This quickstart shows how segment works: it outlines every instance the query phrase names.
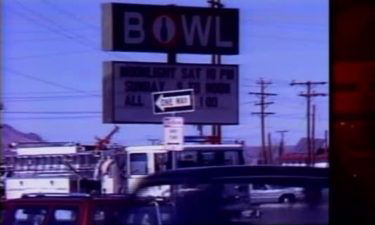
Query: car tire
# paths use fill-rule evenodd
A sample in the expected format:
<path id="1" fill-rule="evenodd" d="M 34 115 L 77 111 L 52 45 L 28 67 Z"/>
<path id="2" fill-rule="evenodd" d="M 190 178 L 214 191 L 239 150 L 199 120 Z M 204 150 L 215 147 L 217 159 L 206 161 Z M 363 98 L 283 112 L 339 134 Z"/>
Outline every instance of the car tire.
<path id="1" fill-rule="evenodd" d="M 279 202 L 282 203 L 294 203 L 296 200 L 295 196 L 291 194 L 287 194 L 289 195 L 283 195 L 279 198 Z"/>

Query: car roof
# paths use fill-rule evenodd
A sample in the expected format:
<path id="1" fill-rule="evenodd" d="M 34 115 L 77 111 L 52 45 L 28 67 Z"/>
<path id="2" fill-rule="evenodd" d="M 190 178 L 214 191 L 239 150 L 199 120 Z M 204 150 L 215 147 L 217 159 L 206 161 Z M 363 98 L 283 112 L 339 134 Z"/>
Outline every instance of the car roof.
<path id="1" fill-rule="evenodd" d="M 192 168 L 179 169 L 157 173 L 148 176 L 141 181 L 136 190 L 146 187 L 169 184 L 203 183 L 251 183 L 258 182 L 263 183 L 265 182 L 269 184 L 307 186 L 316 185 L 326 187 L 328 186 L 328 180 L 329 170 L 326 168 L 298 167 L 288 166 L 255 166 L 242 165 L 238 166 L 223 166 Z"/>

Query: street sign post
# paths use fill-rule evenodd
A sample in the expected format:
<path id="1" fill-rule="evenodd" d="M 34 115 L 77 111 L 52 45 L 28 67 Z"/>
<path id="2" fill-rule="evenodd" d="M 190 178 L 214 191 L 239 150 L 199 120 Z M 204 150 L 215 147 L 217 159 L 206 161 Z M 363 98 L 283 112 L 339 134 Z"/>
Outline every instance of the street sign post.
<path id="1" fill-rule="evenodd" d="M 152 97 L 154 108 L 153 106 L 153 110 L 154 114 L 164 114 L 169 113 L 186 112 L 190 112 L 194 111 L 194 98 L 193 89 L 187 89 L 185 90 L 178 90 L 170 91 L 156 92 L 152 93 Z"/>
<path id="2" fill-rule="evenodd" d="M 184 118 L 182 117 L 164 117 L 163 119 L 164 131 L 164 143 L 166 150 L 176 151 L 180 151 L 183 150 L 184 137 L 183 130 L 184 122 Z"/>
<path id="3" fill-rule="evenodd" d="M 234 125 L 239 124 L 238 97 L 238 65 L 187 64 L 145 63 L 135 62 L 104 62 L 103 97 L 103 121 L 106 123 L 149 123 L 160 124 L 163 116 L 153 112 L 165 112 L 176 108 L 180 109 L 185 119 L 185 124 L 211 124 Z M 172 97 L 165 94 L 154 100 L 150 97 L 152 93 L 179 90 L 184 90 L 193 88 L 194 92 L 193 98 L 189 98 L 187 93 L 181 97 Z M 194 103 L 194 112 L 182 112 L 183 110 L 190 111 L 191 107 L 189 103 Z"/>
<path id="4" fill-rule="evenodd" d="M 104 3 L 102 7 L 102 46 L 104 50 L 111 51 L 162 52 L 209 54 L 216 54 L 233 55 L 239 53 L 239 16 L 238 9 L 218 9 L 199 7 L 190 7 L 150 5 L 115 3 Z"/>

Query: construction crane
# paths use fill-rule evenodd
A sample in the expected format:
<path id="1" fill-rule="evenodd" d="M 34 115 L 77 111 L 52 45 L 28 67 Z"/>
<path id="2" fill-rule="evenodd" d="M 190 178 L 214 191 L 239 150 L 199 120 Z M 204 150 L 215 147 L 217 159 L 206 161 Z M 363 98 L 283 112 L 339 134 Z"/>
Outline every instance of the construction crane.
<path id="1" fill-rule="evenodd" d="M 95 137 L 96 140 L 95 147 L 96 150 L 100 150 L 107 149 L 107 146 L 110 142 L 113 135 L 117 132 L 118 132 L 119 128 L 118 126 L 115 126 L 109 134 L 103 138 Z"/>

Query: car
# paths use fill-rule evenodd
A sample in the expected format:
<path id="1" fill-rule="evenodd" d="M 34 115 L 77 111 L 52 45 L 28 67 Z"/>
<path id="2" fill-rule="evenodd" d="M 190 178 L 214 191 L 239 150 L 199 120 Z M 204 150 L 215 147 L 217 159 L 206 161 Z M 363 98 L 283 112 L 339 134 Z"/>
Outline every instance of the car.
<path id="1" fill-rule="evenodd" d="M 316 198 L 321 189 L 328 187 L 328 171 L 324 168 L 309 168 L 258 166 L 216 166 L 214 167 L 192 168 L 177 169 L 156 173 L 144 178 L 137 186 L 134 192 L 128 195 L 63 194 L 26 194 L 20 199 L 5 200 L 5 218 L 4 225 L 195 225 L 211 224 L 224 225 L 267 224 L 328 224 L 328 212 L 327 201 L 309 201 Z M 256 205 L 252 204 L 249 189 L 249 184 L 258 184 L 277 185 L 303 188 L 305 195 L 304 202 L 298 206 L 278 206 Z M 166 197 L 147 196 L 148 188 L 158 188 L 167 185 L 170 192 Z"/>
<path id="2" fill-rule="evenodd" d="M 259 184 L 250 184 L 249 191 L 250 191 L 251 201 L 254 204 L 259 203 L 257 204 L 264 203 L 293 203 L 304 198 L 304 193 L 303 188 L 299 187 L 287 187 L 279 185 Z"/>
<path id="3" fill-rule="evenodd" d="M 150 216 L 156 215 L 153 213 L 157 208 L 160 216 L 163 212 L 161 204 L 155 198 L 130 198 L 125 195 L 108 195 L 76 194 L 38 193 L 36 194 L 25 194 L 22 198 L 7 200 L 4 202 L 5 208 L 5 219 L 2 224 L 7 225 L 99 225 L 120 225 L 124 224 L 131 225 L 136 225 L 147 224 L 158 219 Z"/>
<path id="4" fill-rule="evenodd" d="M 170 186 L 173 209 L 168 224 L 221 224 L 225 225 L 264 224 L 328 224 L 328 195 L 322 195 L 328 187 L 328 168 L 273 166 L 218 166 L 216 167 L 179 169 L 154 174 L 147 177 L 140 183 L 133 194 L 135 196 L 140 195 L 149 188 L 168 185 Z M 293 194 L 299 193 L 300 201 L 292 206 L 283 204 L 253 203 L 255 197 L 249 187 L 258 185 L 273 188 L 277 186 L 278 198 L 293 190 Z"/>

